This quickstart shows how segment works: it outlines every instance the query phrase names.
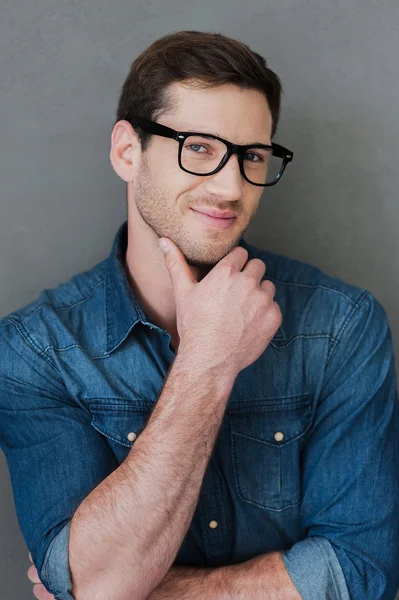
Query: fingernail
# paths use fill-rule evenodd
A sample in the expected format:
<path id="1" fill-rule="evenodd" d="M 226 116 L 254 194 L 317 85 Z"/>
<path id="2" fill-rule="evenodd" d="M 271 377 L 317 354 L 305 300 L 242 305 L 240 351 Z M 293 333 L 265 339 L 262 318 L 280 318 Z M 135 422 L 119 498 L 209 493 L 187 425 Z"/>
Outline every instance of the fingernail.
<path id="1" fill-rule="evenodd" d="M 162 251 L 165 253 L 169 251 L 169 246 L 168 242 L 164 239 L 160 239 L 159 241 L 159 245 Z"/>

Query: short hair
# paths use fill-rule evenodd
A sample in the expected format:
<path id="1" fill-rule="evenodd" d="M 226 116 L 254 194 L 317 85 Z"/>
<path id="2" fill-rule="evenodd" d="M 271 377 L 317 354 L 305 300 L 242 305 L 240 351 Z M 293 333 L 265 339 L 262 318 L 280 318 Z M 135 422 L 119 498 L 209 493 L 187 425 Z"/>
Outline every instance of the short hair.
<path id="1" fill-rule="evenodd" d="M 272 117 L 272 125 L 271 138 L 275 135 L 280 113 L 282 86 L 280 79 L 267 65 L 266 60 L 243 43 L 220 33 L 187 30 L 168 34 L 156 40 L 134 60 L 120 93 L 115 124 L 122 119 L 131 123 L 138 135 L 143 153 L 147 148 L 152 134 L 144 131 L 134 121 L 133 115 L 144 117 L 154 121 L 166 112 L 172 111 L 174 107 L 173 100 L 168 92 L 169 85 L 176 82 L 189 83 L 200 89 L 215 87 L 225 84 L 234 84 L 243 89 L 257 89 L 265 95 Z"/>

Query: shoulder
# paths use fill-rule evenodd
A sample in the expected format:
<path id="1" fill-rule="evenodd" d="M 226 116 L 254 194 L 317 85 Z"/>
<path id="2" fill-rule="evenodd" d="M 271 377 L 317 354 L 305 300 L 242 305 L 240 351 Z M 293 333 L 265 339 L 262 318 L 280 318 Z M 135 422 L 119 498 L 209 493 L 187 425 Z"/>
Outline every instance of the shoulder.
<path id="1" fill-rule="evenodd" d="M 32 352 L 54 366 L 47 351 L 50 347 L 65 348 L 84 339 L 88 331 L 95 335 L 101 328 L 101 323 L 104 319 L 104 292 L 106 273 L 106 259 L 96 265 L 91 269 L 76 274 L 67 281 L 63 282 L 52 288 L 46 288 L 42 290 L 37 298 L 5 315 L 0 320 L 0 345 L 5 344 L 5 348 L 12 347 L 21 354 L 26 350 L 29 356 Z M 95 322 L 97 327 L 92 327 Z"/>
<path id="2" fill-rule="evenodd" d="M 283 317 L 282 329 L 284 338 L 289 338 L 298 334 L 309 335 L 328 334 L 333 339 L 339 339 L 346 327 L 361 310 L 371 310 L 381 318 L 386 319 L 385 309 L 368 288 L 361 287 L 329 274 L 319 266 L 290 257 L 257 248 L 247 244 L 250 254 L 250 258 L 260 258 L 266 265 L 265 279 L 270 279 L 276 287 L 275 301 L 279 304 Z"/>

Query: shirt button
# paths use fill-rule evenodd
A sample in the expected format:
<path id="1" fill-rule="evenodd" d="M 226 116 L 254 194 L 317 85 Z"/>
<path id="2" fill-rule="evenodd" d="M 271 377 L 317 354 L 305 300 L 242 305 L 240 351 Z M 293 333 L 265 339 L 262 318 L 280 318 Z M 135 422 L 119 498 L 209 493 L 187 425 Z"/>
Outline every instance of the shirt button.
<path id="1" fill-rule="evenodd" d="M 215 520 L 211 520 L 209 523 L 209 528 L 214 529 L 218 526 L 218 522 Z"/>
<path id="2" fill-rule="evenodd" d="M 137 434 L 134 432 L 129 432 L 127 436 L 127 437 L 129 441 L 133 441 L 137 438 Z"/>
<path id="3" fill-rule="evenodd" d="M 284 434 L 281 432 L 276 432 L 274 436 L 275 440 L 278 441 L 282 441 L 284 438 Z"/>

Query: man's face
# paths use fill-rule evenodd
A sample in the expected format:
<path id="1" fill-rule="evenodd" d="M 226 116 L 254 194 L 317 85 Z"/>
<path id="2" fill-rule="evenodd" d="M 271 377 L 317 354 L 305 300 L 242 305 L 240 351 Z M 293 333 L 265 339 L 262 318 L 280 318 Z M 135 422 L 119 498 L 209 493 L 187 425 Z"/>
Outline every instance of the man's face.
<path id="1" fill-rule="evenodd" d="M 153 135 L 149 147 L 141 156 L 140 165 L 136 172 L 133 197 L 128 201 L 134 201 L 143 220 L 159 237 L 164 236 L 169 238 L 180 248 L 189 264 L 201 267 L 211 268 L 237 245 L 243 233 L 248 227 L 256 212 L 264 188 L 252 185 L 241 176 L 237 155 L 232 155 L 226 165 L 216 174 L 208 176 L 197 176 L 183 171 L 178 164 L 178 144 L 176 140 Z M 205 90 L 199 90 L 180 83 L 170 85 L 170 92 L 178 101 L 178 109 L 157 119 L 161 123 L 179 131 L 194 131 L 212 133 L 235 143 L 244 144 L 258 142 L 271 144 L 272 117 L 264 95 L 256 90 L 242 90 L 231 84 Z M 191 207 L 216 209 L 221 211 L 230 210 L 237 215 L 229 229 L 211 228 Z"/>

